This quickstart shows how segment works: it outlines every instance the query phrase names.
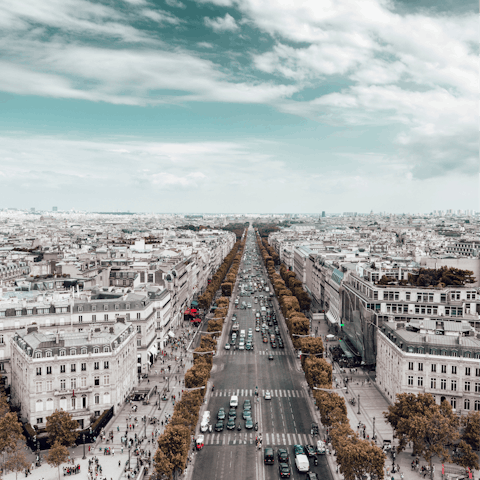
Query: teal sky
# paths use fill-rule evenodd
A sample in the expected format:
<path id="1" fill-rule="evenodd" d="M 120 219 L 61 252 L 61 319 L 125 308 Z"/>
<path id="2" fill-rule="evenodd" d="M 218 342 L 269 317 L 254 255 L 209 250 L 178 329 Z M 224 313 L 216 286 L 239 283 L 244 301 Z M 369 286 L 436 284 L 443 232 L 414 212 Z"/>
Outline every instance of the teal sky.
<path id="1" fill-rule="evenodd" d="M 292 2 L 265 0 L 121 0 L 113 1 L 63 0 L 3 0 L 0 11 L 0 207 L 50 209 L 54 204 L 61 210 L 176 212 L 325 212 L 358 211 L 426 212 L 436 209 L 479 209 L 478 94 L 478 3 L 447 0 L 307 0 Z"/>

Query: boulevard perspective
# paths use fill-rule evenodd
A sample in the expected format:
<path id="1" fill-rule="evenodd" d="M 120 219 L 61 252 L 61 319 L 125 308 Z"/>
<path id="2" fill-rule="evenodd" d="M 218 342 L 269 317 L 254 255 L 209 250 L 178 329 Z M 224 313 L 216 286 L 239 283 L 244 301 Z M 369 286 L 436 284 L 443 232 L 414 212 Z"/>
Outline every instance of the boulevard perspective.
<path id="1" fill-rule="evenodd" d="M 10 210 L 0 211 L 0 374 L 0 442 L 2 479 L 14 480 L 18 475 L 46 480 L 72 475 L 86 479 L 222 479 L 392 480 L 424 478 L 448 480 L 478 479 L 480 442 L 480 217 L 473 212 L 435 212 L 426 215 L 362 214 L 355 213 L 304 215 L 185 215 L 97 214 Z"/>

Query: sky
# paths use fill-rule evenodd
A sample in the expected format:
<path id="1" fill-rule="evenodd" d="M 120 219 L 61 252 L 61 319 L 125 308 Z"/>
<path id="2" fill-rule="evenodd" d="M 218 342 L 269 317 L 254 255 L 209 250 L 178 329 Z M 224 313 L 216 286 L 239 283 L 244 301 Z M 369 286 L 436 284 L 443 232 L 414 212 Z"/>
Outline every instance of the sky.
<path id="1" fill-rule="evenodd" d="M 0 207 L 66 210 L 201 213 L 261 213 L 376 212 L 413 213 L 444 209 L 479 209 L 478 89 L 478 3 L 470 0 L 99 0 L 1 0 L 0 13 Z"/>

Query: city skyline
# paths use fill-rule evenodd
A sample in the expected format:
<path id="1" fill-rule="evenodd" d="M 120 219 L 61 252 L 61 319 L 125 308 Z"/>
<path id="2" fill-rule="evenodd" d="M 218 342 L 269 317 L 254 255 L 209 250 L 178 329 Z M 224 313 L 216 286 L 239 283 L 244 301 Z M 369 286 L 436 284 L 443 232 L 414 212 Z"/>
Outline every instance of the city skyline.
<path id="1" fill-rule="evenodd" d="M 104 3 L 75 0 L 47 0 L 41 3 L 4 1 L 0 7 L 3 38 L 0 44 L 0 99 L 1 105 L 0 166 L 1 208 L 51 210 L 54 204 L 61 210 L 164 212 L 306 212 L 385 211 L 400 213 L 440 210 L 479 210 L 477 123 L 477 22 L 473 2 L 385 0 L 316 2 L 289 5 L 274 1 L 236 0 L 159 1 L 129 0 Z"/>

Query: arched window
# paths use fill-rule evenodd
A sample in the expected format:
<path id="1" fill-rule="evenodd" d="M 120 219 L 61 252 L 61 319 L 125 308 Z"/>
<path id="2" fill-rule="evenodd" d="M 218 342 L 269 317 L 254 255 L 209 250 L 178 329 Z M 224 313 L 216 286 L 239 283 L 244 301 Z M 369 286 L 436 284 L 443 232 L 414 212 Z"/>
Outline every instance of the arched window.
<path id="1" fill-rule="evenodd" d="M 46 410 L 49 411 L 54 410 L 54 402 L 52 398 L 48 398 L 46 401 Z"/>
<path id="2" fill-rule="evenodd" d="M 66 351 L 64 350 L 60 350 L 60 356 L 65 356 L 66 355 Z"/>
<path id="3" fill-rule="evenodd" d="M 109 346 L 104 346 L 103 351 L 105 352 L 109 352 L 110 350 Z"/>
<path id="4" fill-rule="evenodd" d="M 52 352 L 50 351 L 46 351 L 45 354 L 46 357 L 52 357 Z"/>
<path id="5" fill-rule="evenodd" d="M 98 347 L 94 347 L 93 349 L 93 353 L 99 353 L 99 348 Z"/>
<path id="6" fill-rule="evenodd" d="M 77 349 L 74 348 L 70 349 L 70 355 L 76 355 L 76 350 Z"/>
<path id="7" fill-rule="evenodd" d="M 66 411 L 67 409 L 67 398 L 65 397 L 61 397 L 60 400 L 60 409 Z"/>

